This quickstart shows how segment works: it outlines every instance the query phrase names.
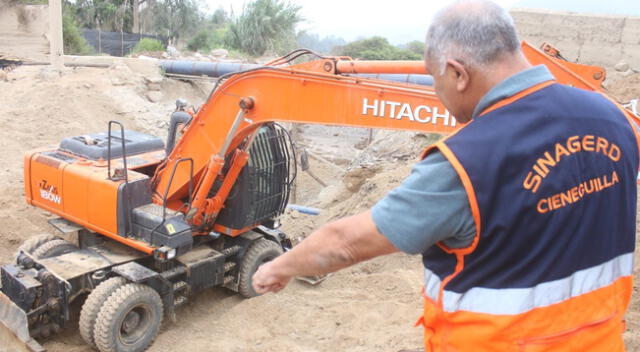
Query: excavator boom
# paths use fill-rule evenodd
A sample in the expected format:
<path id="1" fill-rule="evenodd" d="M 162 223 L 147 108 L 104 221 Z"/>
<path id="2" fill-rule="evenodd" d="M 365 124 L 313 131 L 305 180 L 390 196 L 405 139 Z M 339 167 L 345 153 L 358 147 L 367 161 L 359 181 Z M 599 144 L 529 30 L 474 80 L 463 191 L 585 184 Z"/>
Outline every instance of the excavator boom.
<path id="1" fill-rule="evenodd" d="M 155 176 L 155 190 L 167 190 L 165 202 L 175 209 L 182 207 L 189 182 L 194 182 L 196 191 L 191 211 L 196 224 L 202 224 L 205 198 L 214 180 L 222 169 L 223 158 L 251 135 L 262 124 L 273 121 L 418 131 L 447 134 L 460 127 L 454 116 L 442 105 L 431 86 L 384 81 L 357 76 L 365 74 L 428 75 L 423 61 L 359 61 L 346 58 L 324 58 L 292 66 L 272 66 L 254 67 L 231 75 L 220 84 L 193 119 L 191 126 Z M 602 68 L 565 62 L 556 50 L 546 44 L 543 52 L 523 42 L 522 51 L 533 65 L 543 64 L 547 66 L 559 82 L 588 90 L 599 91 L 605 76 Z M 170 184 L 167 170 L 173 170 L 176 162 L 188 155 L 192 159 L 194 167 L 193 181 L 186 168 L 178 169 Z M 218 213 L 225 199 L 219 197 L 208 211 L 209 215 Z M 211 155 L 218 155 L 218 159 L 212 159 Z M 284 62 L 276 60 L 275 65 Z"/>

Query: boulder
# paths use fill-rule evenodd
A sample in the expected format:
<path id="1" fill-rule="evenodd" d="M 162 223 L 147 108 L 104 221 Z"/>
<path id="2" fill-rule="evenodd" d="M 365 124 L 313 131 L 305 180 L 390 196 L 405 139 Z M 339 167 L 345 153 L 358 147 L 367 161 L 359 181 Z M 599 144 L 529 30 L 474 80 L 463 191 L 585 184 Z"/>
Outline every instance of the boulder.
<path id="1" fill-rule="evenodd" d="M 629 71 L 630 67 L 626 62 L 620 62 L 614 66 L 615 70 L 619 72 L 625 72 Z"/>
<path id="2" fill-rule="evenodd" d="M 229 54 L 229 53 L 226 49 L 220 48 L 216 49 L 211 50 L 210 54 L 215 57 L 218 58 L 224 58 L 228 56 Z"/>
<path id="3" fill-rule="evenodd" d="M 148 91 L 146 95 L 147 98 L 150 102 L 155 103 L 160 101 L 162 97 L 162 92 L 158 91 Z"/>

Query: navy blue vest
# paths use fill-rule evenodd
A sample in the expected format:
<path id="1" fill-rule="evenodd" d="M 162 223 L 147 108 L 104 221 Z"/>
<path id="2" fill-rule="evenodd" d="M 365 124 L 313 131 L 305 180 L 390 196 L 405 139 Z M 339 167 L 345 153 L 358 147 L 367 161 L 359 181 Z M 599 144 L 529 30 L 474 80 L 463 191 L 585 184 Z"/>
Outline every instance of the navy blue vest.
<path id="1" fill-rule="evenodd" d="M 567 277 L 580 270 L 596 266 L 634 250 L 636 207 L 636 179 L 638 167 L 638 149 L 632 128 L 623 113 L 612 103 L 597 93 L 585 91 L 558 84 L 553 84 L 480 116 L 444 142 L 458 160 L 468 175 L 477 198 L 481 233 L 476 249 L 464 257 L 464 270 L 447 284 L 446 290 L 462 294 L 474 287 L 495 288 L 527 288 L 545 282 Z M 455 255 L 448 254 L 437 245 L 423 253 L 423 264 L 442 280 L 453 272 L 456 264 Z"/>

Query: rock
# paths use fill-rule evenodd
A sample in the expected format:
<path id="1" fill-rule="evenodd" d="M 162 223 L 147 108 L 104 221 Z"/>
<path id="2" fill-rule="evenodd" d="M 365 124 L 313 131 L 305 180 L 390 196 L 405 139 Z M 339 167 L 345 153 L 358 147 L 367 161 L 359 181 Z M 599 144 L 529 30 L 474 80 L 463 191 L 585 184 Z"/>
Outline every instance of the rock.
<path id="1" fill-rule="evenodd" d="M 226 49 L 220 48 L 216 49 L 211 50 L 210 54 L 215 57 L 218 58 L 224 58 L 228 56 L 229 54 L 229 53 Z"/>
<path id="2" fill-rule="evenodd" d="M 167 50 L 166 51 L 169 56 L 173 58 L 179 57 L 180 55 L 180 53 L 175 47 L 171 46 L 167 46 Z"/>
<path id="3" fill-rule="evenodd" d="M 149 86 L 151 84 L 158 84 L 158 85 L 162 82 L 164 77 L 159 73 L 156 74 L 146 75 L 145 74 L 144 79 L 145 83 Z"/>
<path id="4" fill-rule="evenodd" d="M 620 62 L 614 66 L 615 70 L 619 72 L 625 72 L 629 70 L 630 68 L 629 64 L 628 64 L 625 62 Z"/>
<path id="5" fill-rule="evenodd" d="M 158 91 L 148 91 L 146 95 L 147 98 L 150 102 L 155 103 L 161 100 L 162 96 L 162 92 Z"/>
<path id="6" fill-rule="evenodd" d="M 157 82 L 149 82 L 147 85 L 148 90 L 153 91 L 161 91 L 161 84 Z"/>
<path id="7" fill-rule="evenodd" d="M 625 71 L 620 74 L 621 76 L 625 78 L 633 75 L 634 74 L 635 74 L 634 70 L 630 69 L 629 69 Z"/>
<path id="8" fill-rule="evenodd" d="M 60 72 L 52 67 L 48 66 L 45 66 L 40 72 L 38 76 L 39 79 L 44 80 L 49 80 L 56 79 L 60 77 Z"/>
<path id="9" fill-rule="evenodd" d="M 121 63 L 117 63 L 117 64 L 111 67 L 110 70 L 109 75 L 112 85 L 117 86 L 121 86 L 126 85 L 129 81 L 134 75 L 130 68 L 126 65 Z"/>

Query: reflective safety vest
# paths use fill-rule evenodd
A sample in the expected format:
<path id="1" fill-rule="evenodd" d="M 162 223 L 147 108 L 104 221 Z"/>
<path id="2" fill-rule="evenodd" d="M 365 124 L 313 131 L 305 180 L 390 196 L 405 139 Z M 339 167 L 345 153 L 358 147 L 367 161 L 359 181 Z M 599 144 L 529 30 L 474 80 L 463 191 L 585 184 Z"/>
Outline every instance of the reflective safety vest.
<path id="1" fill-rule="evenodd" d="M 420 322 L 425 326 L 425 351 L 623 351 L 623 317 L 631 297 L 636 210 L 636 182 L 639 152 L 638 143 L 631 123 L 620 109 L 598 93 L 584 91 L 548 81 L 532 87 L 491 107 L 453 135 L 425 150 L 424 156 L 436 149 L 446 157 L 456 170 L 467 193 L 477 231 L 472 244 L 468 248 L 452 249 L 440 242 L 423 253 L 425 272 L 425 309 Z"/>

